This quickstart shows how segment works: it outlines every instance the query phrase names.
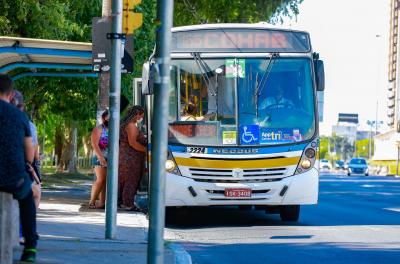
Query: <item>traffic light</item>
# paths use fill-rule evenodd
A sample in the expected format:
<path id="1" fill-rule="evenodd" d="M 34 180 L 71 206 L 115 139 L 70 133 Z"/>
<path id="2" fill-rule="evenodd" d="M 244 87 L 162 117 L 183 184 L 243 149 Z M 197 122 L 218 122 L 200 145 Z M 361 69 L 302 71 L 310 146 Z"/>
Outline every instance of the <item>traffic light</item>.
<path id="1" fill-rule="evenodd" d="M 122 28 L 124 33 L 127 34 L 133 34 L 134 31 L 142 25 L 143 16 L 142 13 L 136 13 L 133 11 L 135 6 L 140 4 L 142 0 L 124 0 L 123 3 L 123 19 Z"/>

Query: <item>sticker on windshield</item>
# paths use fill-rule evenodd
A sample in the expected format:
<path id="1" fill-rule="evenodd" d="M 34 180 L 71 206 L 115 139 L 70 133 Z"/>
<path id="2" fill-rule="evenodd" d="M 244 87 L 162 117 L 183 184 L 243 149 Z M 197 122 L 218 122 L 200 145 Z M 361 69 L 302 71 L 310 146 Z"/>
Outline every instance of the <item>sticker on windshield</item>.
<path id="1" fill-rule="evenodd" d="M 223 131 L 222 134 L 223 143 L 224 145 L 227 144 L 236 144 L 236 131 Z"/>
<path id="2" fill-rule="evenodd" d="M 260 128 L 261 139 L 260 140 L 261 144 L 287 143 L 296 142 L 303 140 L 299 129 L 277 128 Z"/>
<path id="3" fill-rule="evenodd" d="M 246 145 L 259 144 L 260 141 L 259 136 L 259 126 L 257 125 L 241 125 L 240 128 L 240 143 Z"/>
<path id="4" fill-rule="evenodd" d="M 241 78 L 245 78 L 245 59 L 226 59 L 225 63 L 226 71 L 226 78 L 237 78 L 235 77 Z"/>
<path id="5" fill-rule="evenodd" d="M 302 140 L 302 136 L 299 129 L 293 129 L 293 141 L 298 142 Z"/>

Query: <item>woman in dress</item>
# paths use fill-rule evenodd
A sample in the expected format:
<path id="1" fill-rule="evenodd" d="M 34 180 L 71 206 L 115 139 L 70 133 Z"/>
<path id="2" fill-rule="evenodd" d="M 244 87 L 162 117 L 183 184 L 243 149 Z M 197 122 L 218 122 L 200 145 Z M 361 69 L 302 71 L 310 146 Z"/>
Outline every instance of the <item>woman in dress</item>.
<path id="1" fill-rule="evenodd" d="M 138 124 L 143 119 L 144 113 L 144 109 L 140 106 L 134 106 L 129 108 L 125 117 L 121 122 L 120 133 L 119 165 L 119 198 L 120 206 L 128 210 L 135 211 L 139 211 L 141 210 L 134 205 L 134 200 L 142 175 L 147 143 L 147 140 L 142 132 L 138 129 Z"/>
<path id="2" fill-rule="evenodd" d="M 105 192 L 106 186 L 107 164 L 108 142 L 108 126 L 109 118 L 108 109 L 102 113 L 102 124 L 94 128 L 91 135 L 91 141 L 92 147 L 95 153 L 94 160 L 94 168 L 96 179 L 92 187 L 91 197 L 89 204 L 89 208 L 94 209 L 96 208 L 103 209 L 105 208 Z M 96 207 L 96 201 L 99 195 L 100 193 L 100 200 L 98 205 Z"/>

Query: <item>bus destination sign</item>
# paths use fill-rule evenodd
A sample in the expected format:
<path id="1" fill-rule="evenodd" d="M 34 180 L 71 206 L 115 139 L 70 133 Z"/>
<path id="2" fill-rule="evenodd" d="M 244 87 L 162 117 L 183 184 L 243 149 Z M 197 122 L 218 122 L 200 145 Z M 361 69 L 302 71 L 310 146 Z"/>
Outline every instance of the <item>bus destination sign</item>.
<path id="1" fill-rule="evenodd" d="M 210 29 L 173 32 L 172 48 L 172 52 L 309 52 L 311 48 L 308 34 L 304 32 L 299 32 L 278 30 L 256 29 L 219 29 Z"/>

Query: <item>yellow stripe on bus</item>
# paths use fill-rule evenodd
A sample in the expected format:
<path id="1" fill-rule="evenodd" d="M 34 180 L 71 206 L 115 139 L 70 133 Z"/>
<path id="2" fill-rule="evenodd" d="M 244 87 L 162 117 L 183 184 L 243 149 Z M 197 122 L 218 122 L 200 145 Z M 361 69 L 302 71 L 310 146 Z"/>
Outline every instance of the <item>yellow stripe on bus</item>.
<path id="1" fill-rule="evenodd" d="M 175 160 L 178 166 L 182 166 L 204 168 L 218 168 L 225 169 L 246 168 L 244 169 L 253 168 L 264 168 L 285 167 L 295 165 L 297 165 L 301 157 L 292 157 L 284 158 L 268 159 L 246 160 L 218 160 L 189 158 L 175 157 Z"/>

